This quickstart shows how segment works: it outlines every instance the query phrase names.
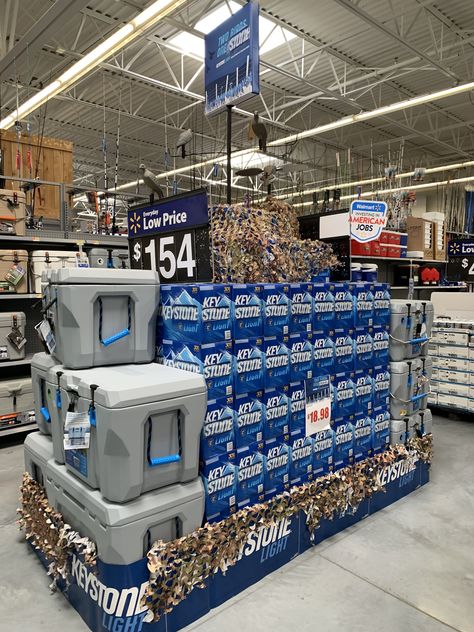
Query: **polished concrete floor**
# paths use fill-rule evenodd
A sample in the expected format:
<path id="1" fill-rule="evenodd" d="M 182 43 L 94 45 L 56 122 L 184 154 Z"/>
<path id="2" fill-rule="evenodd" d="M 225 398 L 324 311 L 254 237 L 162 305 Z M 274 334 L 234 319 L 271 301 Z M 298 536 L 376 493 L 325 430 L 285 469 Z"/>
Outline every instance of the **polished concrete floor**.
<path id="1" fill-rule="evenodd" d="M 431 483 L 397 503 L 314 548 L 188 628 L 200 632 L 286 631 L 355 632 L 440 632 L 451 630 L 474 632 L 474 423 L 437 417 L 435 421 L 435 458 Z M 15 525 L 15 512 L 22 469 L 22 445 L 12 444 L 0 448 L 0 632 L 77 632 L 86 630 L 85 624 L 60 594 L 50 594 L 44 570 L 24 542 Z"/>

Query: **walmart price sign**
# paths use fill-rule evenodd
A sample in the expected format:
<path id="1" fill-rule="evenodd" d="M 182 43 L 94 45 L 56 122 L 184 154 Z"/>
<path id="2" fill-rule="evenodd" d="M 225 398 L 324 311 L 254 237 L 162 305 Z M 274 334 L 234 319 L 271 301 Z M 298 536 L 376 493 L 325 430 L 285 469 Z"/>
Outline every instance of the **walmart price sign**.
<path id="1" fill-rule="evenodd" d="M 183 283 L 207 281 L 211 280 L 207 192 L 204 188 L 191 192 L 163 199 L 151 205 L 145 205 L 133 208 L 128 213 L 129 247 L 131 268 L 153 270 L 159 273 L 160 283 Z"/>
<path id="2" fill-rule="evenodd" d="M 466 239 L 462 240 L 453 240 L 448 243 L 448 256 L 447 277 L 449 281 L 464 281 L 468 283 L 474 283 L 474 239 Z"/>

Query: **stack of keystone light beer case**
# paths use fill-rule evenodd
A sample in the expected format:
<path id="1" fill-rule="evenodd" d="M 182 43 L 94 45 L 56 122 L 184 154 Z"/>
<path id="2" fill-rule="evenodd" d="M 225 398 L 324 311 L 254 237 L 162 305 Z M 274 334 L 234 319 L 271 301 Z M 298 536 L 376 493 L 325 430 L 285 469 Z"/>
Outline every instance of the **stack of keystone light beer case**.
<path id="1" fill-rule="evenodd" d="M 201 526 L 204 513 L 204 488 L 198 473 L 200 435 L 206 407 L 206 385 L 203 376 L 159 365 L 155 362 L 156 318 L 159 302 L 159 286 L 156 273 L 149 271 L 67 268 L 45 272 L 43 283 L 45 319 L 40 329 L 50 353 L 37 354 L 31 363 L 36 417 L 40 433 L 32 433 L 25 442 L 26 469 L 45 487 L 49 502 L 75 530 L 97 543 L 99 559 L 108 564 L 130 564 L 143 558 L 155 539 L 172 540 Z"/>
<path id="2" fill-rule="evenodd" d="M 206 520 L 220 521 L 238 508 L 270 498 L 276 494 L 381 451 L 388 447 L 390 436 L 389 392 L 389 354 L 390 293 L 386 283 L 325 283 L 265 284 L 201 284 L 161 286 L 161 307 L 158 327 L 157 360 L 165 365 L 204 374 L 208 390 L 208 402 L 201 438 L 200 469 L 206 492 Z M 327 417 L 313 432 L 306 429 L 306 400 L 322 395 L 331 397 L 331 423 Z"/>
<path id="3" fill-rule="evenodd" d="M 433 359 L 427 354 L 433 321 L 433 306 L 431 302 L 399 299 L 391 301 L 390 361 L 390 438 L 391 444 L 404 443 L 414 435 L 418 436 L 432 432 L 432 412 L 427 408 L 432 374 Z"/>

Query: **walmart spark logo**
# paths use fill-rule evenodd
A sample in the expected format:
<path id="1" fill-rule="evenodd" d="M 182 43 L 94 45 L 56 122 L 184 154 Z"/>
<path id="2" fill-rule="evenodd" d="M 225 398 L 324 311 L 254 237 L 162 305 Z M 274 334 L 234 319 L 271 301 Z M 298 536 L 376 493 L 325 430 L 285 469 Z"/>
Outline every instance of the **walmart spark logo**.
<path id="1" fill-rule="evenodd" d="M 135 234 L 141 229 L 141 220 L 140 215 L 136 213 L 138 212 L 133 212 L 133 213 L 129 218 L 129 230 Z"/>
<path id="2" fill-rule="evenodd" d="M 456 255 L 461 253 L 461 245 L 457 242 L 453 242 L 449 244 L 449 253 L 453 255 Z"/>

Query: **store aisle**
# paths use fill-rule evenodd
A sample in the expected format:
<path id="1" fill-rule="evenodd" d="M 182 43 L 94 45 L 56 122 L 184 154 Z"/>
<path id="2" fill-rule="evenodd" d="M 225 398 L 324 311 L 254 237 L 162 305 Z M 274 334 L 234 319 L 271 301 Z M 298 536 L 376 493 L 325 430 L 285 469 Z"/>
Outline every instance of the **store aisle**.
<path id="1" fill-rule="evenodd" d="M 435 460 L 431 483 L 413 494 L 313 549 L 187 629 L 205 632 L 234 632 L 251 629 L 255 631 L 320 630 L 324 632 L 411 632 L 474 631 L 474 551 L 472 534 L 474 521 L 474 465 L 471 454 L 474 435 L 474 424 L 435 417 Z M 14 445 L 0 449 L 0 632 L 40 631 L 57 632 L 77 632 L 87 630 L 82 621 L 60 594 L 50 594 L 44 571 L 22 539 L 14 524 L 22 466 L 22 446 Z"/>

